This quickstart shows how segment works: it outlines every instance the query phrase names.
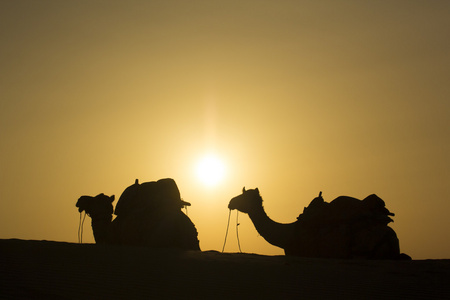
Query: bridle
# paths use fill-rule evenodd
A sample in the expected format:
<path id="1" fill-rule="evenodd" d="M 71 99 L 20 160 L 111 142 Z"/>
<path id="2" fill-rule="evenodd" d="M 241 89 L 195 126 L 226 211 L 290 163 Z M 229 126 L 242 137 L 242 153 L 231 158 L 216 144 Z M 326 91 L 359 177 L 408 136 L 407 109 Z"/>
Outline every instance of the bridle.
<path id="1" fill-rule="evenodd" d="M 240 243 L 238 231 L 238 227 L 240 224 L 238 221 L 238 217 L 239 213 L 237 209 L 236 212 L 236 230 L 237 240 L 240 254 L 241 253 L 242 253 L 240 245 Z M 228 232 L 230 220 L 231 214 L 231 209 L 229 209 L 229 214 L 228 219 L 227 226 L 224 243 L 223 245 L 222 252 L 223 253 L 225 248 Z"/>

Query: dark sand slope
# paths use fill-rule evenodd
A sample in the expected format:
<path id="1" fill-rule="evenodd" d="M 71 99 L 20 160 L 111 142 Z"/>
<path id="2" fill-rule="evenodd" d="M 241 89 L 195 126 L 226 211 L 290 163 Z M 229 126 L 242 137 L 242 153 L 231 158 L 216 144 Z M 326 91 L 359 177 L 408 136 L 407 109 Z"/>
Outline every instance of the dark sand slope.
<path id="1" fill-rule="evenodd" d="M 398 261 L 372 261 L 311 259 L 292 257 L 221 253 L 213 251 L 201 252 L 182 252 L 174 250 L 110 246 L 43 241 L 0 240 L 0 262 L 1 272 L 0 299 L 7 299 L 158 299 L 293 299 L 450 299 L 450 260 Z"/>

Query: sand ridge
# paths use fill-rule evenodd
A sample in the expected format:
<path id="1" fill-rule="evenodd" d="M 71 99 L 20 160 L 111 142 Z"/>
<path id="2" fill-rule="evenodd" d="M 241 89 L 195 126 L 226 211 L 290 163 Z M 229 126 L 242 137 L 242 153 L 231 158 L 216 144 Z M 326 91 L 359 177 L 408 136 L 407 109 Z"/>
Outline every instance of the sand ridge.
<path id="1" fill-rule="evenodd" d="M 379 261 L 319 259 L 279 256 L 270 256 L 242 253 L 222 253 L 215 251 L 183 251 L 171 249 L 154 249 L 142 247 L 116 246 L 105 246 L 90 244 L 77 244 L 61 242 L 10 239 L 0 241 L 0 299 L 123 299 L 248 299 L 252 298 L 311 299 L 450 299 L 450 260 Z"/>

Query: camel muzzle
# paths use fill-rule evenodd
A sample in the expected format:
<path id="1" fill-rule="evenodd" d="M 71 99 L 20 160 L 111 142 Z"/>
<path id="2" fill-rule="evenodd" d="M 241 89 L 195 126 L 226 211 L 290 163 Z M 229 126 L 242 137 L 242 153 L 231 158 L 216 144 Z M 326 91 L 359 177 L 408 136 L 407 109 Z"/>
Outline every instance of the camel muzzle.
<path id="1" fill-rule="evenodd" d="M 228 208 L 231 210 L 237 209 L 236 205 L 234 204 L 234 200 L 236 198 L 231 199 L 229 203 Z"/>

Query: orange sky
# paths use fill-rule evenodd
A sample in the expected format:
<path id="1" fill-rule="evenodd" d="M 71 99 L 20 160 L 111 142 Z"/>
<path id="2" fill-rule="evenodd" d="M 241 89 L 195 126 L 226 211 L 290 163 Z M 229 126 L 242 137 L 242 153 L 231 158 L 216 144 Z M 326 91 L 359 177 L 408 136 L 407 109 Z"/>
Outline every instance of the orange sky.
<path id="1" fill-rule="evenodd" d="M 0 238 L 40 239 L 76 242 L 79 216 L 74 204 L 80 195 L 113 194 L 117 196 L 138 177 L 141 182 L 171 177 L 176 180 L 184 200 L 193 203 L 188 212 L 198 231 L 202 250 L 222 250 L 228 214 L 227 204 L 243 187 L 260 189 L 268 215 L 278 222 L 292 222 L 321 190 L 327 202 L 343 194 L 360 198 L 376 192 L 396 215 L 392 226 L 399 235 L 401 250 L 416 258 L 450 258 L 450 196 L 450 128 L 449 123 L 450 101 L 450 1 L 122 1 L 0 1 L 0 202 Z M 282 254 L 281 250 L 268 244 L 257 233 L 246 215 L 239 214 L 239 237 L 243 251 L 264 254 Z M 214 187 L 204 187 L 195 174 L 196 162 L 209 152 L 222 159 L 226 167 L 225 178 Z M 233 212 L 226 252 L 238 251 L 234 229 L 235 216 Z M 85 224 L 85 242 L 93 242 L 90 221 Z"/>

